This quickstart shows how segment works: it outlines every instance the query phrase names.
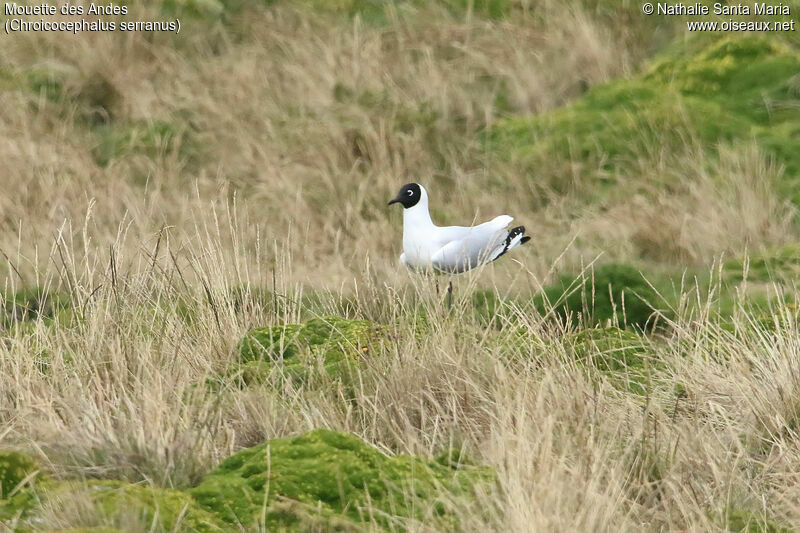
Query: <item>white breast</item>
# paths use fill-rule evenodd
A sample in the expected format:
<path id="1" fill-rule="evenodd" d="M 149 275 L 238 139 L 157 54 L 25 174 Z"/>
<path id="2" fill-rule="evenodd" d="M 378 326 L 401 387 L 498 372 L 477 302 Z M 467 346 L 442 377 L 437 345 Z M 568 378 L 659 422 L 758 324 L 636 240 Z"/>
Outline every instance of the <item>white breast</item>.
<path id="1" fill-rule="evenodd" d="M 431 239 L 432 235 L 428 232 L 404 231 L 403 240 L 404 262 L 408 267 L 414 270 L 424 270 L 432 268 L 431 258 L 441 246 L 435 241 Z"/>

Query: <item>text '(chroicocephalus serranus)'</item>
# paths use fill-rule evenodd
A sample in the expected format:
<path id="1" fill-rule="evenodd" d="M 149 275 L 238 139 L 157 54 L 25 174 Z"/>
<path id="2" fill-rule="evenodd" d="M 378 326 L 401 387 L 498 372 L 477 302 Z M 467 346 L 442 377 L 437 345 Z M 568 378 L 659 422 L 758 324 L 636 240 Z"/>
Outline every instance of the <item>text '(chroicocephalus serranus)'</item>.
<path id="1" fill-rule="evenodd" d="M 387 204 L 399 203 L 403 205 L 403 253 L 400 258 L 401 262 L 413 271 L 428 271 L 433 270 L 450 274 L 461 273 L 497 259 L 508 251 L 531 239 L 526 235 L 524 226 L 507 229 L 514 217 L 503 215 L 473 227 L 453 226 L 440 227 L 434 224 L 429 213 L 428 196 L 424 187 L 416 183 L 410 183 L 403 186 L 398 195 Z"/>

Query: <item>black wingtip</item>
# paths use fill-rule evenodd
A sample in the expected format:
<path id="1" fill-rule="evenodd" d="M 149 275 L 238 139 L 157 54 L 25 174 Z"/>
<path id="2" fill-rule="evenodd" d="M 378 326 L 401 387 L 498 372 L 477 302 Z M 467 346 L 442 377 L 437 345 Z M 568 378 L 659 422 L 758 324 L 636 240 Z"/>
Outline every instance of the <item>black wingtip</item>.
<path id="1" fill-rule="evenodd" d="M 507 239 L 509 242 L 514 238 L 519 235 L 525 233 L 525 227 L 523 226 L 519 226 L 512 228 L 509 232 Z"/>
<path id="2" fill-rule="evenodd" d="M 520 244 L 523 244 L 529 240 L 530 240 L 530 237 L 524 236 L 525 230 L 525 226 L 518 226 L 511 229 L 505 239 L 503 249 L 492 260 L 496 260 L 503 255 L 508 251 L 511 244 L 512 240 L 521 235 L 523 235 L 520 240 Z"/>

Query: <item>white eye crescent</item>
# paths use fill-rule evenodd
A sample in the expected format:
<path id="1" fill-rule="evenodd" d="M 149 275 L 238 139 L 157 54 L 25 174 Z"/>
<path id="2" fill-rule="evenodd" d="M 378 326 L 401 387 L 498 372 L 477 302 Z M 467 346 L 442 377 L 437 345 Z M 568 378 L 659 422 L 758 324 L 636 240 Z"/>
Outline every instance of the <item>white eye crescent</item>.
<path id="1" fill-rule="evenodd" d="M 407 193 L 408 196 L 413 196 L 413 192 L 412 190 L 408 190 Z"/>

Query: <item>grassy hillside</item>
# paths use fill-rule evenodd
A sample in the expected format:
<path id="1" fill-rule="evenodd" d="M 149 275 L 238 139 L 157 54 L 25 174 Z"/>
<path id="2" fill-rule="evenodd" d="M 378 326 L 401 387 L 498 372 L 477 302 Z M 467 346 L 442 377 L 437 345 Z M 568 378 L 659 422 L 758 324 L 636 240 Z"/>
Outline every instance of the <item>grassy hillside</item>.
<path id="1" fill-rule="evenodd" d="M 0 181 L 0 528 L 23 531 L 449 530 L 478 531 L 793 531 L 800 522 L 797 488 L 800 240 L 800 39 L 797 33 L 687 33 L 684 19 L 642 15 L 641 5 L 627 1 L 377 0 L 167 0 L 129 5 L 128 21 L 181 19 L 181 33 L 4 34 L 0 54 Z M 490 266 L 457 278 L 452 306 L 444 298 L 448 279 L 414 276 L 400 265 L 401 215 L 385 203 L 409 180 L 426 184 L 437 224 L 466 224 L 507 212 L 527 227 L 533 241 Z"/>

